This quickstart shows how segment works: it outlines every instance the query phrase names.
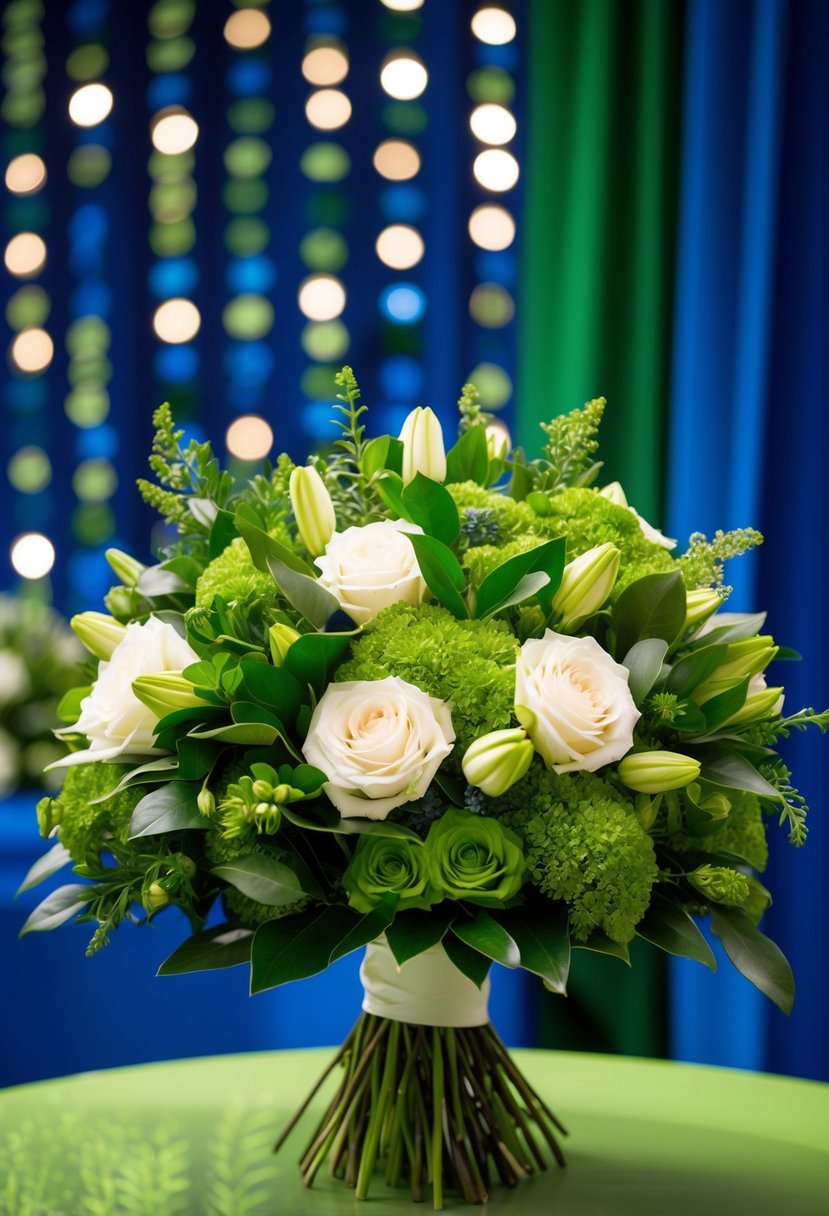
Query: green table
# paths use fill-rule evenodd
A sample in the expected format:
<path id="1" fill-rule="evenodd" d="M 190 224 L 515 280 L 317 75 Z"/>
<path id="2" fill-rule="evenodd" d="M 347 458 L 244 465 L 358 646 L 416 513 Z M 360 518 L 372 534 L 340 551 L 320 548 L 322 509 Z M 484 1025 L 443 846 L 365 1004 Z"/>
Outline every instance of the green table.
<path id="1" fill-rule="evenodd" d="M 280 1156 L 269 1155 L 274 1136 L 330 1058 L 326 1049 L 219 1057 L 107 1071 L 11 1089 L 0 1093 L 0 1212 L 22 1216 L 256 1216 L 324 1216 L 344 1212 L 416 1213 L 404 1192 L 390 1192 L 379 1177 L 367 1209 L 323 1173 L 312 1191 L 302 1189 L 294 1165 L 313 1114 L 308 1115 Z M 512 1191 L 494 1191 L 487 1210 L 450 1201 L 449 1210 L 468 1213 L 485 1210 L 543 1216 L 825 1216 L 829 1211 L 829 1086 L 701 1067 L 581 1054 L 515 1051 L 515 1057 L 570 1130 L 568 1168 L 532 1178 Z"/>

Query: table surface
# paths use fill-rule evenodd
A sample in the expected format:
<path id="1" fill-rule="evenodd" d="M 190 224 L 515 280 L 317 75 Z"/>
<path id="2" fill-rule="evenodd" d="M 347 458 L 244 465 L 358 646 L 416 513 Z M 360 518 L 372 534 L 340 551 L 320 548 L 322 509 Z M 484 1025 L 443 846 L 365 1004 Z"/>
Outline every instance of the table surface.
<path id="1" fill-rule="evenodd" d="M 93 1073 L 0 1091 L 0 1212 L 22 1216 L 189 1216 L 329 1216 L 344 1212 L 414 1213 L 406 1191 L 390 1191 L 378 1175 L 367 1209 L 322 1171 L 312 1191 L 302 1189 L 295 1164 L 330 1082 L 278 1157 L 270 1155 L 273 1139 L 328 1062 L 328 1049 L 204 1058 Z M 470 1207 L 448 1196 L 447 1209 L 458 1213 L 509 1212 L 529 1216 L 652 1216 L 818 1216 L 829 1212 L 829 1085 L 680 1064 L 583 1054 L 515 1050 L 514 1057 L 569 1129 L 567 1168 L 529 1178 L 513 1190 L 494 1190 L 487 1207 Z"/>

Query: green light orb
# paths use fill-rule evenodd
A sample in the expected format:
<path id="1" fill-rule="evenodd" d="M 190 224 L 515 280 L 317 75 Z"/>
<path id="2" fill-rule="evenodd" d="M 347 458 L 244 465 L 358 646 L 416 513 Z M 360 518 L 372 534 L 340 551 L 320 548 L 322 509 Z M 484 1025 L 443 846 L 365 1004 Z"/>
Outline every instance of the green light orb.
<path id="1" fill-rule="evenodd" d="M 84 45 L 74 48 L 66 58 L 66 71 L 71 80 L 82 82 L 93 80 L 101 77 L 109 66 L 109 53 L 103 45 L 97 43 Z"/>
<path id="2" fill-rule="evenodd" d="M 94 188 L 103 182 L 110 173 L 112 160 L 109 151 L 100 145 L 88 144 L 74 149 L 69 156 L 67 164 L 67 176 L 74 185 L 81 188 Z"/>
<path id="3" fill-rule="evenodd" d="M 246 180 L 232 179 L 223 186 L 222 196 L 225 206 L 229 211 L 239 214 L 251 214 L 261 211 L 268 201 L 269 191 L 267 184 L 262 179 Z"/>
<path id="4" fill-rule="evenodd" d="M 251 217 L 233 219 L 226 227 L 224 238 L 226 247 L 233 255 L 243 257 L 259 253 L 267 247 L 270 237 L 270 231 L 266 223 L 260 219 Z"/>
<path id="5" fill-rule="evenodd" d="M 99 425 L 107 418 L 110 408 L 109 394 L 100 385 L 80 384 L 65 397 L 64 406 L 67 417 L 76 426 L 85 429 Z"/>
<path id="6" fill-rule="evenodd" d="M 49 315 L 51 308 L 51 300 L 46 291 L 38 285 L 29 285 L 20 289 L 9 298 L 5 312 L 6 319 L 11 329 L 18 331 L 27 327 L 43 325 Z"/>
<path id="7" fill-rule="evenodd" d="M 319 272 L 336 273 L 344 266 L 348 258 L 348 245 L 343 236 L 332 228 L 317 228 L 306 234 L 300 244 L 299 250 L 301 259 L 309 269 Z"/>
<path id="8" fill-rule="evenodd" d="M 317 365 L 306 369 L 301 378 L 300 384 L 302 392 L 306 397 L 316 400 L 334 399 L 337 391 L 335 376 L 339 369 L 336 365 L 329 366 Z"/>
<path id="9" fill-rule="evenodd" d="M 231 142 L 225 150 L 223 158 L 225 168 L 231 176 L 239 178 L 253 178 L 261 176 L 269 166 L 272 156 L 271 148 L 262 140 L 252 136 L 241 136 Z"/>
<path id="10" fill-rule="evenodd" d="M 81 501 L 89 503 L 101 503 L 111 498 L 117 489 L 118 483 L 115 467 L 106 459 L 89 459 L 81 462 L 75 470 L 72 479 L 72 487 L 75 494 Z"/>
<path id="11" fill-rule="evenodd" d="M 503 407 L 508 401 L 512 393 L 512 382 L 505 369 L 496 364 L 489 362 L 480 362 L 466 378 L 475 385 L 479 391 L 481 404 L 486 408 L 497 409 Z"/>
<path id="12" fill-rule="evenodd" d="M 196 243 L 196 231 L 193 222 L 190 218 L 185 218 L 173 223 L 156 223 L 151 226 L 149 236 L 149 243 L 152 250 L 159 257 L 177 256 L 189 252 Z"/>
<path id="13" fill-rule="evenodd" d="M 114 513 L 108 505 L 104 504 L 83 503 L 72 513 L 71 528 L 74 538 L 83 545 L 94 546 L 102 544 L 115 534 L 116 524 Z"/>
<path id="14" fill-rule="evenodd" d="M 39 447 L 32 445 L 19 449 L 12 457 L 7 467 L 7 473 L 10 484 L 19 492 L 29 494 L 39 493 L 48 485 L 52 477 L 51 463 L 46 453 Z"/>
<path id="15" fill-rule="evenodd" d="M 467 79 L 467 90 L 471 98 L 478 103 L 486 102 L 507 105 L 513 100 L 515 93 L 515 83 L 512 77 L 503 68 L 492 66 L 487 66 L 474 70 Z"/>
<path id="16" fill-rule="evenodd" d="M 194 57 L 196 48 L 194 42 L 191 38 L 182 36 L 166 40 L 151 41 L 146 48 L 146 61 L 151 72 L 156 73 L 173 72 L 181 70 L 189 64 Z"/>
<path id="17" fill-rule="evenodd" d="M 230 337 L 242 340 L 253 340 L 262 338 L 272 331 L 274 323 L 274 310 L 270 301 L 261 295 L 251 293 L 237 296 L 227 304 L 222 313 L 222 320 L 225 330 Z"/>
<path id="18" fill-rule="evenodd" d="M 486 328 L 500 328 L 508 324 L 512 320 L 515 309 L 514 301 L 509 292 L 499 285 L 492 283 L 484 283 L 477 286 L 472 292 L 469 303 L 470 316 L 480 325 Z"/>
<path id="19" fill-rule="evenodd" d="M 311 322 L 306 325 L 302 333 L 301 341 L 303 349 L 310 358 L 323 362 L 339 360 L 346 354 L 350 343 L 350 335 L 345 325 L 339 320 L 325 322 Z"/>
<path id="20" fill-rule="evenodd" d="M 338 182 L 347 176 L 351 167 L 351 162 L 347 152 L 339 144 L 324 141 L 311 144 L 300 159 L 300 169 L 309 180 L 324 183 Z"/>
<path id="21" fill-rule="evenodd" d="M 247 98 L 236 100 L 230 104 L 227 111 L 227 121 L 232 131 L 239 135 L 256 135 L 261 134 L 269 130 L 275 121 L 275 106 L 265 98 Z"/>

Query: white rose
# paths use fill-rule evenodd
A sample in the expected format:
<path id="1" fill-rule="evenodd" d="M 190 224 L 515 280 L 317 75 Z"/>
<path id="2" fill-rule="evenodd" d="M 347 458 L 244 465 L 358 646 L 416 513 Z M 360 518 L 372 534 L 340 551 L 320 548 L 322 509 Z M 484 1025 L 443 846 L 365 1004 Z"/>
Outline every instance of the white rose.
<path id="1" fill-rule="evenodd" d="M 570 637 L 547 630 L 543 638 L 527 641 L 520 650 L 516 666 L 515 712 L 545 762 L 557 772 L 594 771 L 624 756 L 632 748 L 634 727 L 640 716 L 628 687 L 628 670 L 613 660 L 592 637 Z"/>
<path id="2" fill-rule="evenodd" d="M 359 625 L 365 624 L 387 606 L 401 602 L 418 606 L 422 601 L 427 590 L 412 546 L 404 534 L 422 534 L 422 527 L 400 520 L 385 520 L 335 533 L 325 548 L 325 553 L 314 562 L 322 573 L 320 582 L 338 601 L 343 610 Z"/>
<path id="3" fill-rule="evenodd" d="M 180 671 L 198 660 L 198 656 L 171 625 L 151 616 L 146 623 L 131 623 L 127 627 L 123 638 L 113 650 L 110 659 L 99 662 L 97 677 L 88 696 L 82 699 L 78 721 L 60 733 L 83 734 L 89 739 L 89 749 L 70 754 L 52 767 L 63 767 L 89 761 L 111 759 L 122 754 L 145 755 L 163 754 L 154 745 L 154 729 L 159 717 L 133 694 L 132 683 L 138 676 Z"/>
<path id="4" fill-rule="evenodd" d="M 375 681 L 352 681 L 329 685 L 314 711 L 303 750 L 306 760 L 328 776 L 325 792 L 343 817 L 361 817 L 383 821 L 392 809 L 423 796 L 442 760 L 451 752 L 455 736 L 448 705 L 397 676 Z"/>

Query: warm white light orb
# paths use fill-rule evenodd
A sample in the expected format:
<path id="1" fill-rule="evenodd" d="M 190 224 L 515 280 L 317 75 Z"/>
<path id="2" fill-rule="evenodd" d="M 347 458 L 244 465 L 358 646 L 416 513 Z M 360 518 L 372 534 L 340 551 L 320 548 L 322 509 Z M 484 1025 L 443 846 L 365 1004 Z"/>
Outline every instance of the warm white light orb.
<path id="1" fill-rule="evenodd" d="M 49 334 L 41 327 L 31 327 L 21 331 L 11 344 L 10 357 L 14 366 L 23 373 L 34 375 L 41 373 L 50 365 L 54 355 L 54 343 Z"/>
<path id="2" fill-rule="evenodd" d="M 405 140 L 389 139 L 378 145 L 372 160 L 376 171 L 388 180 L 401 181 L 409 180 L 418 173 L 421 165 L 420 155 L 415 146 Z"/>
<path id="3" fill-rule="evenodd" d="M 318 129 L 328 131 L 337 129 L 346 124 L 351 116 L 352 109 L 350 101 L 346 94 L 337 89 L 325 88 L 312 93 L 307 99 L 305 107 L 306 116 L 311 125 Z"/>
<path id="4" fill-rule="evenodd" d="M 414 266 L 422 259 L 424 252 L 424 242 L 419 232 L 411 226 L 402 224 L 395 224 L 387 227 L 378 236 L 375 247 L 378 256 L 385 265 L 397 270 L 405 270 Z"/>
<path id="5" fill-rule="evenodd" d="M 4 254 L 4 263 L 8 272 L 19 278 L 27 278 L 36 275 L 44 266 L 47 252 L 45 242 L 38 234 L 30 232 L 23 232 L 16 235 L 10 239 L 6 246 Z"/>
<path id="6" fill-rule="evenodd" d="M 300 309 L 305 316 L 314 321 L 327 321 L 335 319 L 342 313 L 346 302 L 346 292 L 340 280 L 333 276 L 324 274 L 310 276 L 304 280 L 299 289 L 298 300 Z"/>
<path id="7" fill-rule="evenodd" d="M 257 9 L 248 8 L 238 10 L 229 16 L 224 26 L 224 36 L 229 45 L 240 50 L 253 49 L 263 44 L 271 34 L 271 22 L 265 13 Z"/>
<path id="8" fill-rule="evenodd" d="M 228 428 L 226 434 L 226 445 L 230 453 L 239 459 L 247 461 L 254 461 L 264 459 L 272 449 L 274 438 L 272 428 L 264 419 L 256 415 L 245 415 L 236 419 Z"/>
<path id="9" fill-rule="evenodd" d="M 5 171 L 5 185 L 10 192 L 19 196 L 33 195 L 39 191 L 45 183 L 47 174 L 45 164 L 41 157 L 33 153 L 23 153 L 10 161 Z"/>
<path id="10" fill-rule="evenodd" d="M 177 155 L 187 151 L 195 145 L 199 135 L 199 125 L 190 113 L 181 107 L 171 107 L 159 112 L 152 121 L 151 136 L 153 145 L 157 151 L 170 155 Z"/>
<path id="11" fill-rule="evenodd" d="M 69 102 L 69 117 L 77 126 L 88 128 L 98 125 L 107 118 L 113 108 L 113 94 L 108 87 L 100 83 L 90 83 L 79 87 L 72 95 Z"/>
<path id="12" fill-rule="evenodd" d="M 302 72 L 305 79 L 313 85 L 322 87 L 339 84 L 347 76 L 349 68 L 348 58 L 344 51 L 338 47 L 329 45 L 314 47 L 305 56 L 302 63 Z"/>
<path id="13" fill-rule="evenodd" d="M 512 189 L 518 181 L 520 171 L 516 158 L 510 153 L 501 149 L 487 149 L 477 156 L 473 164 L 473 172 L 478 183 L 486 189 L 497 192 L 502 192 Z"/>
<path id="14" fill-rule="evenodd" d="M 424 0 L 381 0 L 384 6 L 392 11 L 401 12 L 410 12 L 415 11 L 423 6 Z"/>
<path id="15" fill-rule="evenodd" d="M 517 124 L 514 115 L 506 107 L 491 103 L 485 103 L 476 107 L 470 116 L 470 126 L 473 133 L 482 142 L 493 145 L 502 145 L 510 142 L 516 134 Z"/>
<path id="16" fill-rule="evenodd" d="M 501 7 L 487 6 L 482 8 L 475 13 L 471 21 L 472 33 L 481 41 L 491 45 L 503 45 L 513 40 L 516 34 L 516 22 L 512 15 Z"/>
<path id="17" fill-rule="evenodd" d="M 200 312 L 193 302 L 184 298 L 173 298 L 162 303 L 155 311 L 152 322 L 154 331 L 159 339 L 169 344 L 180 344 L 190 341 L 198 332 L 201 322 Z"/>
<path id="18" fill-rule="evenodd" d="M 428 72 L 422 60 L 409 51 L 395 54 L 388 58 L 381 69 L 380 80 L 384 91 L 394 99 L 406 101 L 415 99 L 423 93 L 428 83 Z"/>
<path id="19" fill-rule="evenodd" d="M 54 566 L 55 558 L 54 544 L 40 532 L 29 532 L 20 535 L 13 542 L 10 549 L 10 560 L 15 571 L 22 577 L 29 580 L 39 579 L 47 575 Z"/>
<path id="20" fill-rule="evenodd" d="M 508 248 L 515 236 L 516 227 L 514 218 L 504 207 L 494 204 L 483 204 L 475 208 L 470 217 L 468 227 L 470 236 L 474 243 L 481 248 L 492 251 L 499 251 Z"/>

